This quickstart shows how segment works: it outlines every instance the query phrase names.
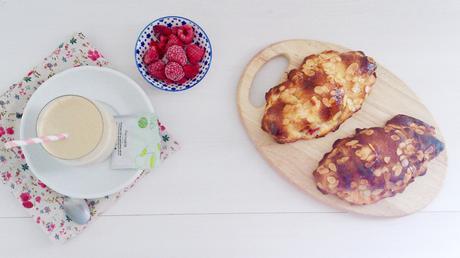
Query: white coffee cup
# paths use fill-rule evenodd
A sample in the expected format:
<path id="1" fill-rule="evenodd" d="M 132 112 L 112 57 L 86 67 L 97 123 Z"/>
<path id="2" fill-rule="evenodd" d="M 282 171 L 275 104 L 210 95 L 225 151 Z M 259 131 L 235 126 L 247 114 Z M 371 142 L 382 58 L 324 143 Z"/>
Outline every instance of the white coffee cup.
<path id="1" fill-rule="evenodd" d="M 58 160 L 68 165 L 79 166 L 103 161 L 111 155 L 114 149 L 116 141 L 116 124 L 112 114 L 104 104 L 97 101 L 93 101 L 81 96 L 75 95 L 65 95 L 56 98 L 46 104 L 40 112 L 37 121 L 37 135 L 42 136 L 66 133 L 70 136 L 66 140 L 44 143 L 43 148 L 52 156 Z"/>

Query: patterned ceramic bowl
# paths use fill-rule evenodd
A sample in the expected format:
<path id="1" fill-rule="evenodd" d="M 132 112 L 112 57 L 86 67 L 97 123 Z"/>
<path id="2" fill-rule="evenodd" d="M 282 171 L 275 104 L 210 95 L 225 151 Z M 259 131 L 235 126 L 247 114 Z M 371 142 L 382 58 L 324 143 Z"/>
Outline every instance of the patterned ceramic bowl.
<path id="1" fill-rule="evenodd" d="M 208 37 L 202 28 L 197 24 L 189 19 L 177 16 L 165 16 L 167 17 L 162 17 L 148 24 L 141 32 L 138 37 L 135 48 L 135 61 L 138 69 L 143 78 L 156 88 L 167 91 L 180 91 L 190 89 L 201 81 L 207 73 L 210 67 L 212 59 L 212 48 Z M 200 63 L 200 71 L 194 78 L 189 80 L 182 84 L 168 84 L 152 77 L 147 72 L 147 68 L 143 62 L 143 57 L 149 46 L 150 41 L 156 39 L 152 32 L 154 25 L 165 25 L 169 27 L 184 25 L 189 24 L 194 28 L 195 34 L 193 42 L 205 49 L 205 54 Z"/>

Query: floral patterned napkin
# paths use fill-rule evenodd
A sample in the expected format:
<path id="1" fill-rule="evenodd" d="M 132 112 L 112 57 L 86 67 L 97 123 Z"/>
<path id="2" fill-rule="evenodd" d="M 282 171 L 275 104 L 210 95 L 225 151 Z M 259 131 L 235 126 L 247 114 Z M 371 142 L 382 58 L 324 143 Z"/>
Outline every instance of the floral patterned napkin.
<path id="1" fill-rule="evenodd" d="M 13 195 L 24 208 L 28 211 L 35 223 L 41 227 L 45 233 L 49 235 L 51 239 L 62 242 L 75 236 L 85 229 L 88 225 L 79 225 L 70 220 L 64 213 L 62 205 L 64 196 L 49 188 L 31 173 L 20 148 L 15 148 L 8 150 L 0 147 L 0 170 L 1 180 L 10 190 Z M 67 41 L 63 43 L 46 58 L 43 63 L 37 66 L 27 73 L 21 81 L 10 86 L 8 90 L 0 96 L 0 141 L 4 143 L 18 137 L 19 127 L 23 109 L 33 93 L 42 83 L 52 76 L 68 68 L 85 65 L 106 66 L 108 62 L 99 51 L 93 48 L 83 33 L 77 33 Z M 96 217 L 106 210 L 124 193 L 134 186 L 139 179 L 149 173 L 146 169 L 132 184 L 121 191 L 112 195 L 97 199 L 87 200 L 91 210 L 92 219 L 90 223 L 94 221 Z M 171 138 L 165 127 L 158 121 L 162 138 L 161 161 L 165 159 L 179 148 L 179 144 Z"/>

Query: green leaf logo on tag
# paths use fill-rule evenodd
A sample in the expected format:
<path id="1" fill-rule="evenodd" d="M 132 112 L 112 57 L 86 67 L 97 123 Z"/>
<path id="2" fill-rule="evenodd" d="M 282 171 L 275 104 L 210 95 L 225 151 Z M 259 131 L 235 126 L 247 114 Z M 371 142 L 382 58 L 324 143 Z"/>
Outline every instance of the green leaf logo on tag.
<path id="1" fill-rule="evenodd" d="M 148 123 L 148 122 L 147 118 L 143 117 L 141 117 L 138 121 L 138 125 L 140 128 L 144 128 L 147 127 Z"/>
<path id="2" fill-rule="evenodd" d="M 139 156 L 142 157 L 146 156 L 147 154 L 147 148 L 144 148 L 141 152 Z"/>
<path id="3" fill-rule="evenodd" d="M 155 165 L 155 155 L 152 155 L 150 158 L 150 168 L 153 169 Z"/>

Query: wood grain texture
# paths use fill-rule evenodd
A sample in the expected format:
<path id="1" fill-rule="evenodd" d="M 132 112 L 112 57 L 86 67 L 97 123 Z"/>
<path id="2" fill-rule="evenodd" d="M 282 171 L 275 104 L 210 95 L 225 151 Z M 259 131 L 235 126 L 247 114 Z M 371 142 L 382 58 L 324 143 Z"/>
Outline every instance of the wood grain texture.
<path id="1" fill-rule="evenodd" d="M 377 73 L 377 81 L 362 108 L 351 118 L 344 122 L 338 130 L 322 138 L 308 141 L 300 141 L 289 144 L 278 144 L 266 133 L 261 128 L 261 121 L 264 111 L 264 107 L 256 107 L 251 104 L 249 96 L 252 83 L 257 73 L 262 66 L 274 57 L 283 56 L 287 58 L 289 63 L 286 72 L 299 66 L 305 56 L 331 49 L 339 51 L 347 51 L 348 49 L 334 44 L 310 40 L 288 40 L 271 45 L 259 52 L 249 63 L 243 73 L 238 85 L 237 100 L 241 119 L 250 137 L 261 154 L 278 172 L 299 188 L 320 201 L 336 208 L 361 214 L 386 217 L 392 217 L 408 215 L 427 206 L 440 190 L 447 171 L 447 151 L 443 152 L 434 160 L 429 163 L 427 175 L 421 177 L 417 177 L 413 183 L 409 185 L 403 193 L 371 205 L 363 206 L 350 205 L 333 195 L 324 195 L 318 191 L 312 173 L 322 156 L 331 150 L 334 140 L 354 134 L 355 128 L 363 128 L 379 126 L 383 126 L 387 120 L 398 114 L 405 114 L 422 120 L 436 127 L 438 138 L 443 142 L 443 137 L 432 115 L 416 96 L 414 92 L 399 79 L 383 67 L 378 64 Z M 282 75 L 281 81 L 285 80 L 286 74 Z M 374 57 L 378 61 L 378 57 Z"/>

